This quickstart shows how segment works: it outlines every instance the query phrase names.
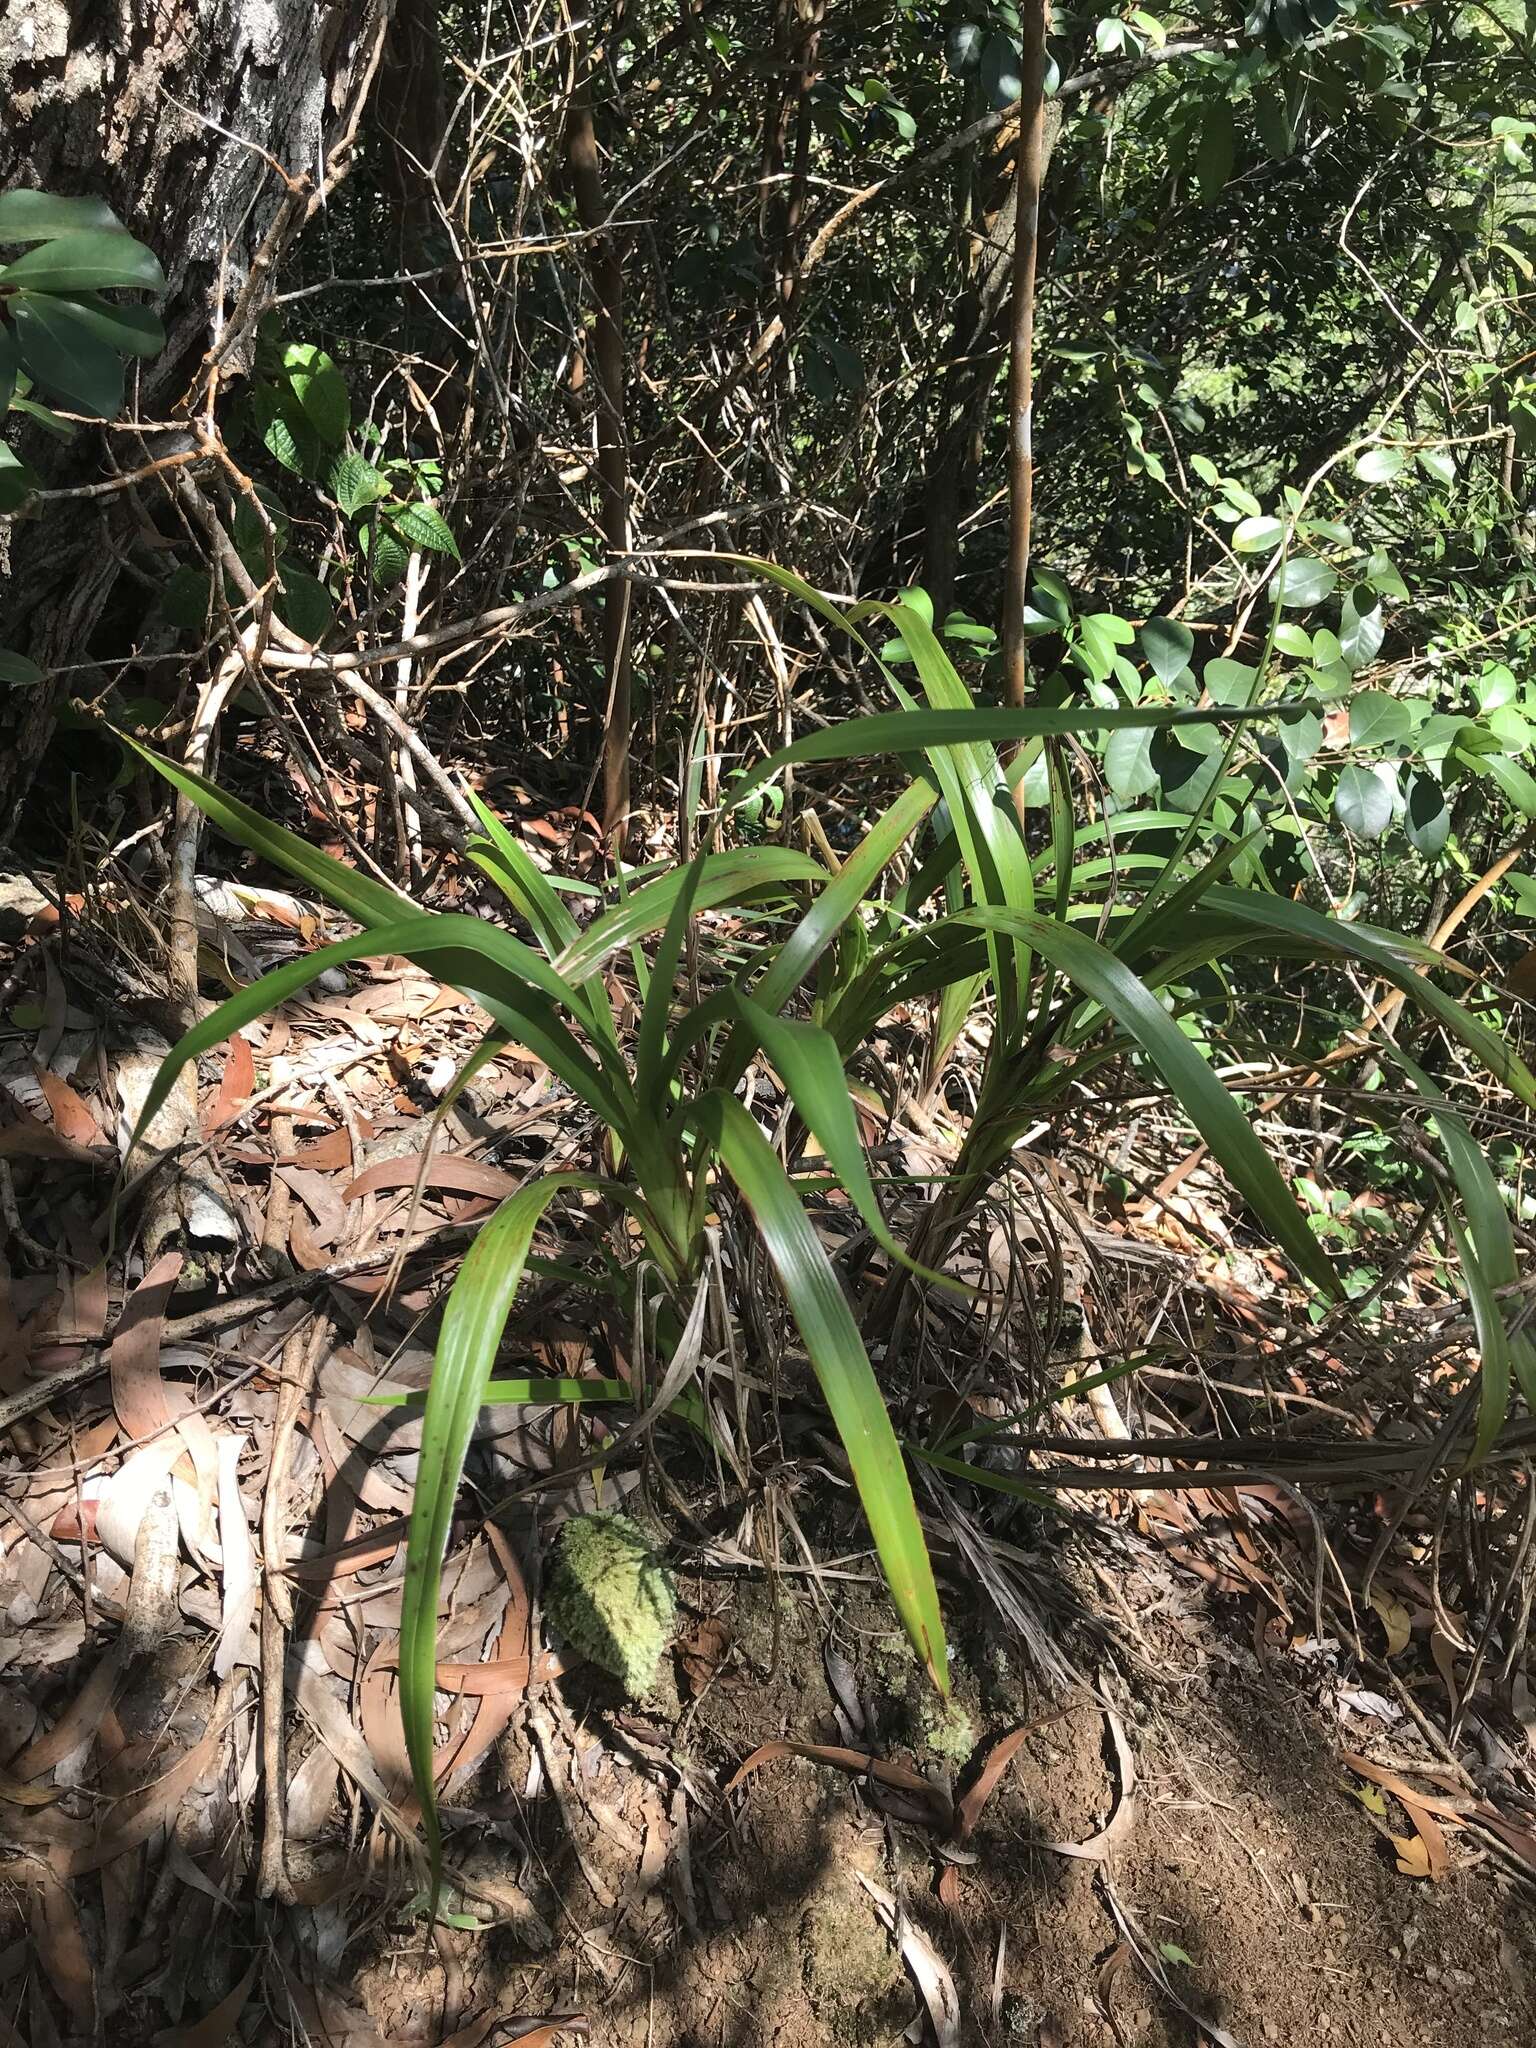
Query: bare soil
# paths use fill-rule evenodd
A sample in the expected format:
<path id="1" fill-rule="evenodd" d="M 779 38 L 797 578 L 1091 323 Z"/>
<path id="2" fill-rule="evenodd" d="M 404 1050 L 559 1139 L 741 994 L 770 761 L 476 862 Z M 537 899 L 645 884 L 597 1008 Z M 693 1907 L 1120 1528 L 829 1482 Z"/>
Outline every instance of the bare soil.
<path id="1" fill-rule="evenodd" d="M 702 1696 L 636 1746 L 636 1716 L 579 1680 L 566 1682 L 585 1755 L 559 1815 L 547 1800 L 520 1808 L 537 1848 L 530 1897 L 557 1935 L 541 1956 L 493 1934 L 448 1936 L 449 1972 L 406 1937 L 384 1941 L 356 1985 L 387 2040 L 452 1990 L 462 2011 L 583 2012 L 593 2037 L 621 2048 L 786 2048 L 895 2042 L 924 2007 L 859 1875 L 893 1892 L 954 1980 L 961 2041 L 1063 2048 L 1188 2048 L 1227 2035 L 1243 2045 L 1312 2042 L 1351 2048 L 1448 2048 L 1536 2039 L 1536 1928 L 1525 1891 L 1491 1859 L 1464 1848 L 1442 1882 L 1411 1879 L 1352 1792 L 1337 1751 L 1363 1738 L 1319 1701 L 1302 1668 L 1224 1638 L 1219 1620 L 1186 1612 L 1169 1635 L 1163 1681 L 1098 1676 L 1117 1704 L 1138 1780 L 1123 1830 L 1103 1861 L 1071 1857 L 1047 1845 L 1090 1839 L 1118 1809 L 1122 1793 L 1104 1711 L 1089 1693 L 1027 1739 L 983 1814 L 950 1904 L 937 1897 L 929 1835 L 888 1811 L 891 1796 L 823 1765 L 790 1757 L 766 1764 L 712 1817 L 693 1801 L 685 1856 L 671 1821 L 679 1775 L 695 1786 L 771 1739 L 844 1741 L 822 1655 L 829 1639 L 850 1662 L 881 1753 L 941 1772 L 878 1605 L 866 1596 L 840 1608 L 834 1627 L 808 1603 L 781 1610 L 779 1664 L 771 1670 L 766 1594 L 755 1588 L 722 1600 L 719 1587 L 694 1589 L 727 1623 L 727 1652 Z M 985 1748 L 1009 1727 L 1061 1704 L 1033 1693 L 1005 1649 L 974 1629 L 959 1686 Z M 1151 1957 L 1182 2006 L 1155 1981 L 1142 1957 Z M 515 1740 L 504 1763 L 527 1767 Z"/>

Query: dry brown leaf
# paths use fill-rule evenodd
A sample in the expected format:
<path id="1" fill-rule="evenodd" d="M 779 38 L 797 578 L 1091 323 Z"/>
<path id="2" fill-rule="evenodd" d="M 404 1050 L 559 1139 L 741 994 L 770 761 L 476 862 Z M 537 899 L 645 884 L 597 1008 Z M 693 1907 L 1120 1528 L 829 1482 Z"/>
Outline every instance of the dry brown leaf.
<path id="1" fill-rule="evenodd" d="M 111 1344 L 109 1358 L 114 1409 L 125 1432 L 135 1440 L 155 1435 L 176 1419 L 167 1399 L 159 1368 L 166 1312 L 184 1261 L 180 1252 L 167 1252 L 151 1266 L 124 1308 Z"/>
<path id="2" fill-rule="evenodd" d="M 351 1220 L 331 1177 L 290 1163 L 277 1167 L 278 1175 L 310 1212 L 315 1224 L 313 1241 L 320 1246 L 333 1246 L 344 1234 Z"/>
<path id="3" fill-rule="evenodd" d="M 1396 1854 L 1396 1868 L 1402 1875 L 1425 1880 L 1434 1876 L 1429 1848 L 1422 1835 L 1416 1833 L 1410 1836 L 1388 1835 Z"/>
<path id="4" fill-rule="evenodd" d="M 1449 1872 L 1450 1858 L 1439 1816 L 1458 1826 L 1463 1824 L 1466 1816 L 1452 1803 L 1437 1796 L 1420 1793 L 1395 1772 L 1348 1751 L 1341 1758 L 1350 1770 L 1391 1792 L 1405 1810 L 1416 1832 L 1411 1837 L 1389 1836 L 1397 1853 L 1397 1867 L 1403 1875 L 1437 1882 Z"/>
<path id="5" fill-rule="evenodd" d="M 1390 1657 L 1400 1654 L 1408 1645 L 1411 1638 L 1411 1615 L 1405 1606 L 1379 1587 L 1372 1588 L 1370 1603 L 1383 1625 L 1386 1635 L 1386 1654 Z"/>
<path id="6" fill-rule="evenodd" d="M 866 1752 L 830 1745 L 777 1740 L 761 1745 L 738 1768 L 722 1790 L 727 1796 L 749 1776 L 766 1764 L 792 1756 L 836 1768 L 856 1777 L 871 1777 L 881 1784 L 915 1795 L 935 1807 L 941 1825 L 948 1829 L 953 1810 L 947 1793 L 907 1767 L 881 1759 Z"/>
<path id="7" fill-rule="evenodd" d="M 225 1726 L 221 1720 L 212 1721 L 200 1741 L 161 1777 L 117 1806 L 110 1824 L 91 1845 L 69 1856 L 66 1873 L 75 1877 L 98 1869 L 138 1846 L 172 1820 L 189 1791 L 218 1759 Z"/>
<path id="8" fill-rule="evenodd" d="M 387 1640 L 377 1647 L 366 1663 L 357 1698 L 357 1711 L 364 1741 L 393 1802 L 404 1810 L 412 1804 L 412 1771 L 405 1745 L 403 1725 L 396 1698 L 398 1650 L 395 1642 Z"/>
<path id="9" fill-rule="evenodd" d="M 4 1771 L 0 1771 L 0 1802 L 31 1808 L 39 1808 L 53 1804 L 60 1795 L 58 1790 L 26 1783 L 12 1777 Z"/>
<path id="10" fill-rule="evenodd" d="M 35 1072 L 52 1117 L 54 1129 L 67 1140 L 87 1147 L 105 1144 L 105 1137 L 87 1104 L 68 1082 L 48 1069 L 40 1067 Z"/>
<path id="11" fill-rule="evenodd" d="M 989 1752 L 979 1774 L 957 1802 L 954 1839 L 963 1844 L 972 1834 L 986 1805 L 1025 1741 L 1042 1728 L 1090 1703 L 1076 1699 L 1003 1735 Z"/>
<path id="12" fill-rule="evenodd" d="M 408 1525 L 406 1516 L 398 1516 L 376 1528 L 356 1536 L 334 1549 L 316 1556 L 291 1560 L 284 1568 L 287 1576 L 326 1583 L 332 1580 L 350 1576 L 393 1558 L 406 1537 Z"/>
<path id="13" fill-rule="evenodd" d="M 1452 1800 L 1419 1790 L 1410 1784 L 1398 1773 L 1356 1753 L 1346 1751 L 1341 1753 L 1341 1760 L 1349 1770 L 1394 1794 L 1406 1806 L 1418 1806 L 1454 1826 L 1464 1824 L 1468 1816 L 1468 1808 Z"/>
<path id="14" fill-rule="evenodd" d="M 1132 1960 L 1133 1952 L 1129 1942 L 1122 1939 L 1111 1951 L 1097 1972 L 1095 1983 L 1095 2002 L 1100 2012 L 1114 2025 L 1112 2014 L 1112 2002 L 1114 1987 Z"/>
<path id="15" fill-rule="evenodd" d="M 429 1161 L 421 1183 L 424 1188 L 497 1198 L 515 1193 L 522 1184 L 517 1176 L 485 1162 L 442 1154 Z M 350 1202 L 383 1189 L 415 1186 L 422 1164 L 418 1153 L 381 1161 L 365 1169 L 343 1190 L 343 1199 Z"/>
<path id="16" fill-rule="evenodd" d="M 856 1879 L 872 1899 L 883 1925 L 896 1941 L 904 1961 L 918 1987 L 928 2012 L 938 2048 L 958 2048 L 961 2040 L 961 2010 L 952 1975 L 924 1933 L 907 1918 L 892 1895 L 861 1872 L 855 1870 Z"/>
<path id="17" fill-rule="evenodd" d="M 331 1690 L 326 1675 L 295 1656 L 288 1661 L 294 1697 L 303 1714 L 340 1766 L 399 1832 L 407 1835 L 412 1831 L 389 1794 L 364 1740 Z"/>
<path id="18" fill-rule="evenodd" d="M 199 2021 L 160 2030 L 154 2037 L 154 2048 L 224 2048 L 242 2014 L 256 1979 L 258 1961 L 253 1960 L 233 1990 Z"/>
<path id="19" fill-rule="evenodd" d="M 79 1694 L 52 1729 L 32 1742 L 10 1765 L 19 1779 L 28 1780 L 48 1773 L 90 1739 L 108 1713 L 124 1676 L 126 1660 L 116 1645 L 99 1661 Z"/>
<path id="20" fill-rule="evenodd" d="M 1136 1774 L 1135 1763 L 1121 1720 L 1113 1710 L 1105 1709 L 1104 1717 L 1110 1731 L 1119 1769 L 1120 1785 L 1117 1803 L 1105 1827 L 1082 1843 L 1053 1842 L 1046 1845 L 1055 1852 L 1084 1860 L 1103 1861 L 1121 1841 L 1134 1822 Z"/>
<path id="21" fill-rule="evenodd" d="M 212 1100 L 204 1106 L 199 1119 L 203 1136 L 212 1136 L 235 1118 L 255 1090 L 256 1076 L 253 1053 L 248 1041 L 237 1032 L 228 1042 L 228 1051 L 218 1088 Z"/>
<path id="22" fill-rule="evenodd" d="M 116 1168 L 116 1152 L 104 1146 L 88 1147 L 72 1142 L 50 1126 L 33 1120 L 0 1127 L 0 1158 L 24 1157 L 60 1160 L 107 1169 Z"/>
<path id="23" fill-rule="evenodd" d="M 67 1281 L 67 1302 L 58 1326 L 60 1336 L 91 1341 L 100 1340 L 105 1332 L 110 1297 L 106 1263 L 92 1233 L 71 1213 L 66 1217 L 70 1249 L 84 1269 L 70 1274 Z"/>
<path id="24" fill-rule="evenodd" d="M 291 1164 L 318 1172 L 334 1172 L 346 1170 L 354 1163 L 350 1134 L 345 1127 L 336 1127 L 320 1138 L 300 1147 L 292 1156 Z"/>
<path id="25" fill-rule="evenodd" d="M 705 1616 L 680 1639 L 677 1648 L 685 1683 L 691 1696 L 696 1698 L 717 1680 L 731 1646 L 731 1635 L 724 1622 L 717 1616 Z"/>
<path id="26" fill-rule="evenodd" d="M 1494 1807 L 1483 1805 L 1473 1809 L 1472 1817 L 1492 1833 L 1536 1875 L 1536 1832 L 1511 1822 Z"/>
<path id="27" fill-rule="evenodd" d="M 31 1929 L 36 1955 L 54 1991 L 71 2015 L 86 2032 L 94 2030 L 96 2000 L 93 1968 L 75 1900 L 51 1867 L 46 1867 L 32 1898 Z"/>

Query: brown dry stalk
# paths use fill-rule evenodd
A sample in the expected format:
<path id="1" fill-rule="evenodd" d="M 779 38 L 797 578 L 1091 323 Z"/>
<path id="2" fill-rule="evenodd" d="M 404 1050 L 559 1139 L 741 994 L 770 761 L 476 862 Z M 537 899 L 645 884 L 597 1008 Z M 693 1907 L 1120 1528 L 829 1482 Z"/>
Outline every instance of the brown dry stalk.
<path id="1" fill-rule="evenodd" d="M 292 1592 L 284 1576 L 288 1481 L 293 1432 L 311 1390 L 320 1358 L 330 1339 L 330 1322 L 322 1315 L 307 1332 L 302 1325 L 291 1333 L 284 1347 L 280 1390 L 262 1505 L 262 1597 L 260 1639 L 263 1830 L 257 1885 L 257 1896 L 287 1902 L 290 1896 L 286 1868 L 286 1793 L 284 1745 L 286 1637 L 293 1620 Z"/>
<path id="2" fill-rule="evenodd" d="M 1040 197 L 1044 156 L 1047 0 L 1026 0 L 1021 16 L 1021 137 L 1013 259 L 1009 413 L 1008 482 L 1011 513 L 1009 557 L 1005 583 L 1004 680 L 1006 703 L 1017 708 L 1025 705 L 1029 676 L 1025 620 L 1031 541 L 1034 467 L 1032 421 L 1033 387 L 1033 348 Z"/>

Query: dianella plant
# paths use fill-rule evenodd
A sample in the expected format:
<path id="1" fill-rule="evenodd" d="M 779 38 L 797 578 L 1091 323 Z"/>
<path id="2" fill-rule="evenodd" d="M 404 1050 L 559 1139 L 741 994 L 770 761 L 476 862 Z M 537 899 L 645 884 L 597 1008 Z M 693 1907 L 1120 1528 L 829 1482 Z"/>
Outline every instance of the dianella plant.
<path id="1" fill-rule="evenodd" d="M 556 1173 L 528 1182 L 481 1231 L 447 1298 L 427 1402 L 402 1620 L 401 1711 L 435 1868 L 441 1867 L 431 1754 L 439 1574 L 476 1413 L 489 1398 L 538 1399 L 528 1383 L 495 1381 L 497 1350 L 542 1218 L 569 1194 L 614 1225 L 595 1280 L 628 1308 L 641 1262 L 654 1274 L 655 1328 L 672 1360 L 631 1397 L 709 1429 L 708 1411 L 685 1393 L 708 1269 L 712 1217 L 728 1188 L 751 1215 L 843 1446 L 895 1611 L 934 1687 L 948 1690 L 947 1650 L 938 1593 L 903 1454 L 865 1339 L 871 1320 L 889 1341 L 909 1289 L 940 1284 L 956 1235 L 1042 1104 L 1112 1059 L 1135 1058 L 1167 1089 L 1257 1219 L 1316 1288 L 1336 1292 L 1334 1273 L 1252 1123 L 1176 1016 L 1169 990 L 1198 965 L 1257 950 L 1312 964 L 1349 961 L 1396 985 L 1526 1102 L 1536 1103 L 1536 1082 L 1496 1035 L 1440 988 L 1429 949 L 1227 881 L 1239 841 L 1215 844 L 1187 818 L 1173 856 L 1108 858 L 1103 828 L 1075 828 L 1065 747 L 1087 734 L 1220 726 L 1234 749 L 1243 734 L 1311 708 L 1258 698 L 1243 705 L 977 707 L 916 600 L 840 611 L 795 577 L 752 563 L 878 658 L 861 631 L 871 617 L 894 629 L 918 674 L 920 697 L 882 663 L 891 711 L 816 731 L 745 772 L 726 794 L 712 842 L 684 865 L 626 879 L 585 926 L 511 831 L 474 798 L 482 829 L 467 852 L 505 902 L 508 924 L 430 911 L 328 857 L 207 781 L 130 741 L 137 753 L 240 844 L 287 871 L 361 926 L 361 933 L 282 966 L 223 1003 L 170 1053 L 144 1114 L 147 1120 L 182 1066 L 343 962 L 396 953 L 475 1000 L 491 1022 L 479 1059 L 510 1039 L 532 1049 L 590 1114 L 603 1140 L 591 1174 Z M 893 1008 L 932 998 L 939 1059 L 974 1006 L 986 1004 L 991 1027 L 976 1112 L 953 1179 L 904 1244 L 883 1212 L 864 1152 L 848 1083 L 871 1033 Z M 731 814 L 790 766 L 865 759 L 890 798 L 841 865 L 774 843 L 729 846 Z M 809 1134 L 886 1261 L 882 1293 L 861 1323 L 792 1176 L 793 1148 L 769 1138 L 738 1090 L 752 1066 L 781 1082 L 790 1130 Z M 1490 1302 L 1514 1257 L 1478 1179 L 1482 1158 L 1447 1110 L 1455 1167 L 1480 1230 Z M 728 957 L 710 947 L 710 913 L 729 913 L 738 935 Z M 1039 833 L 1022 802 L 1043 765 L 1044 802 Z M 566 1388 L 609 1397 L 624 1390 L 599 1380 Z M 1502 1400 L 1519 1359 L 1506 1345 Z"/>

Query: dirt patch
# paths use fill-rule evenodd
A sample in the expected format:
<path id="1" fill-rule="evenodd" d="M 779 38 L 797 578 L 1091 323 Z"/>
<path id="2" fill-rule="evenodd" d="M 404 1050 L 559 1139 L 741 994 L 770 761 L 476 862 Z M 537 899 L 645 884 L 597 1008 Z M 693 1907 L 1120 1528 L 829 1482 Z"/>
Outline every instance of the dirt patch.
<path id="1" fill-rule="evenodd" d="M 1226 2035 L 1246 2048 L 1299 2041 L 1346 2048 L 1460 2048 L 1533 2038 L 1536 1946 L 1527 1900 L 1496 1863 L 1463 1846 L 1442 1883 L 1405 1877 L 1339 1764 L 1339 1729 L 1309 1696 L 1306 1679 L 1225 1643 L 1185 1683 L 1129 1680 L 1106 1665 L 1094 1677 L 1119 1714 L 1137 1783 L 1104 1861 L 1077 1859 L 1048 1845 L 1088 1841 L 1121 1809 L 1124 1790 L 1102 1703 L 1088 1693 L 1024 1741 L 939 1900 L 932 1830 L 915 1825 L 909 1799 L 813 1762 L 780 1757 L 722 1805 L 714 1787 L 757 1744 L 779 1737 L 871 1745 L 943 1781 L 945 1764 L 922 1744 L 923 1717 L 878 1603 L 862 1595 L 838 1609 L 830 1679 L 826 1620 L 808 1606 L 781 1609 L 777 1663 L 764 1592 L 691 1589 L 720 1612 L 702 1692 L 684 1675 L 676 1718 L 648 1728 L 594 1684 L 572 1681 L 568 1785 L 522 1805 L 529 1896 L 556 1936 L 542 1956 L 508 1930 L 445 1937 L 449 1969 L 420 1959 L 402 1999 L 399 1938 L 385 1938 L 357 1987 L 384 2030 L 448 1992 L 467 2010 L 585 2013 L 593 2037 L 623 2048 L 800 2048 L 896 2041 L 921 2010 L 917 1993 L 857 1874 L 890 1888 L 954 1979 L 964 2041 L 1060 2048 L 1188 2048 Z M 966 1638 L 959 1692 L 986 1749 L 1008 1726 L 1052 1706 L 1024 1693 L 1008 1651 L 977 1625 Z"/>

